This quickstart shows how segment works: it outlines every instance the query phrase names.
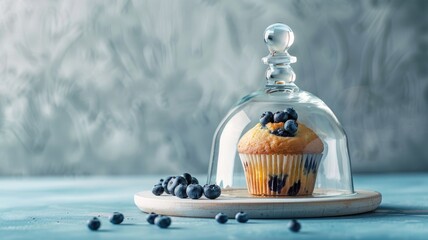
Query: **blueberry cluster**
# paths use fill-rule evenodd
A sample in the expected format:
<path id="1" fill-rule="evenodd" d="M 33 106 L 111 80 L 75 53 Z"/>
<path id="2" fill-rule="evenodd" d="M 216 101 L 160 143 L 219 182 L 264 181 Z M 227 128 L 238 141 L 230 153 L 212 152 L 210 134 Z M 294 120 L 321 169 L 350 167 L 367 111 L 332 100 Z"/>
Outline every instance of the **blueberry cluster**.
<path id="1" fill-rule="evenodd" d="M 268 111 L 263 113 L 260 118 L 260 122 L 263 127 L 264 127 L 269 123 L 276 123 L 283 122 L 284 124 L 283 128 L 278 128 L 270 132 L 273 134 L 277 136 L 286 137 L 294 137 L 296 134 L 298 129 L 298 125 L 297 121 L 298 115 L 296 111 L 292 108 L 287 108 L 286 110 L 282 111 L 277 111 L 274 115 L 272 112 Z"/>
<path id="2" fill-rule="evenodd" d="M 100 227 L 101 225 L 101 221 L 96 217 L 92 217 L 87 223 L 88 228 L 93 231 L 97 231 Z M 114 212 L 109 218 L 109 221 L 113 224 L 118 224 L 122 223 L 124 219 L 124 215 L 122 213 L 118 212 Z"/>
<path id="3" fill-rule="evenodd" d="M 162 193 L 170 194 L 179 198 L 185 198 L 198 199 L 202 197 L 202 195 L 209 199 L 214 199 L 218 198 L 221 194 L 221 189 L 218 185 L 214 184 L 207 184 L 203 186 L 199 185 L 199 181 L 188 173 L 185 173 L 180 176 L 169 176 L 165 179 L 160 179 L 159 183 L 155 184 L 152 190 L 152 193 L 157 196 L 164 194 Z"/>
<path id="4" fill-rule="evenodd" d="M 236 221 L 240 223 L 246 223 L 249 219 L 246 213 L 241 211 L 242 212 L 238 212 L 235 216 Z M 215 216 L 215 220 L 219 223 L 221 224 L 225 224 L 228 220 L 228 216 L 225 214 L 220 212 Z"/>

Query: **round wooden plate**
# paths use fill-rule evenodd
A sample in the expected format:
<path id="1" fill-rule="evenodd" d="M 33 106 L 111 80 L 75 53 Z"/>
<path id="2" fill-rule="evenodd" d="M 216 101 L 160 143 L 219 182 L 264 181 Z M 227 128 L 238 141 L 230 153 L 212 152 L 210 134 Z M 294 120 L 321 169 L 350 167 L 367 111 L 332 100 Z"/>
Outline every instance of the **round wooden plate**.
<path id="1" fill-rule="evenodd" d="M 173 216 L 212 218 L 221 211 L 232 218 L 237 212 L 242 211 L 246 212 L 250 218 L 290 218 L 323 217 L 349 215 L 367 212 L 375 210 L 380 204 L 382 198 L 380 192 L 361 190 L 357 190 L 354 194 L 348 195 L 327 196 L 321 197 L 317 196 L 301 197 L 258 197 L 250 196 L 245 189 L 233 189 L 231 190 L 223 190 L 222 194 L 218 199 L 210 200 L 203 197 L 197 200 L 187 199 L 180 199 L 174 196 L 165 194 L 160 196 L 155 196 L 149 191 L 139 192 L 134 195 L 134 202 L 139 209 L 146 213 L 154 212 L 158 214 Z"/>

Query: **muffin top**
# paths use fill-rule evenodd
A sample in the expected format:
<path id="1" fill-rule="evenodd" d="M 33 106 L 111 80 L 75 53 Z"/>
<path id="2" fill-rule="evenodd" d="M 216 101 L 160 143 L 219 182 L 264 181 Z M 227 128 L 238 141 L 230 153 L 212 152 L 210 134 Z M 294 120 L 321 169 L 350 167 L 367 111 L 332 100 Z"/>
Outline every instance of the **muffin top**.
<path id="1" fill-rule="evenodd" d="M 281 136 L 277 134 L 272 134 L 276 130 L 284 128 L 284 122 L 271 123 L 270 122 L 263 125 L 259 123 L 242 136 L 238 144 L 238 152 L 246 154 L 317 154 L 323 152 L 324 148 L 323 144 L 319 137 L 309 128 L 302 123 L 298 123 L 298 128 L 294 136 Z"/>

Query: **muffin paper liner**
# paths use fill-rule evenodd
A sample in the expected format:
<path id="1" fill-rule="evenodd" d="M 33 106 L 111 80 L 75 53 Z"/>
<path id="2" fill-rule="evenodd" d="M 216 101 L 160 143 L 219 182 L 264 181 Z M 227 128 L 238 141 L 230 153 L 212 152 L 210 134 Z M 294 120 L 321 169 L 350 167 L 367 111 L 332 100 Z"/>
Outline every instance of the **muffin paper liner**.
<path id="1" fill-rule="evenodd" d="M 248 190 L 250 194 L 261 196 L 296 196 L 311 195 L 314 189 L 318 168 L 323 154 L 319 154 L 273 155 L 251 154 L 239 154 L 245 173 Z"/>

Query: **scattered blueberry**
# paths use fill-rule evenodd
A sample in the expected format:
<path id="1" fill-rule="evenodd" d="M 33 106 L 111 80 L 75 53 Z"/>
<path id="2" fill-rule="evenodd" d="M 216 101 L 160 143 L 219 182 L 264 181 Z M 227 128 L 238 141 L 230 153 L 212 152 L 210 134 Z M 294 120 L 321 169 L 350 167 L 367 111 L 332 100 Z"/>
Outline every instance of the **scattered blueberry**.
<path id="1" fill-rule="evenodd" d="M 279 111 L 274 114 L 274 122 L 277 123 L 281 122 L 285 122 L 287 121 L 289 117 L 287 112 L 281 111 Z"/>
<path id="2" fill-rule="evenodd" d="M 187 198 L 188 197 L 186 192 L 187 186 L 188 185 L 182 184 L 181 184 L 175 188 L 174 192 L 175 196 L 176 196 L 183 199 L 183 198 Z"/>
<path id="3" fill-rule="evenodd" d="M 203 190 L 202 186 L 201 186 L 198 184 L 191 184 L 187 186 L 186 192 L 189 198 L 194 199 L 199 199 L 202 195 L 204 191 Z"/>
<path id="4" fill-rule="evenodd" d="M 246 223 L 249 219 L 246 213 L 241 211 L 242 212 L 238 212 L 235 216 L 236 221 L 238 221 L 240 223 Z"/>
<path id="5" fill-rule="evenodd" d="M 161 184 L 158 184 L 154 185 L 154 186 L 152 190 L 152 193 L 157 196 L 159 196 L 163 194 L 164 190 L 163 186 Z"/>
<path id="6" fill-rule="evenodd" d="M 123 214 L 118 212 L 114 212 L 109 218 L 109 221 L 113 224 L 118 224 L 122 223 L 124 219 L 124 215 Z"/>
<path id="7" fill-rule="evenodd" d="M 159 183 L 161 183 L 165 180 L 163 179 L 161 179 L 160 178 Z"/>
<path id="8" fill-rule="evenodd" d="M 205 185 L 203 189 L 204 189 L 204 195 L 209 199 L 214 199 L 218 198 L 221 194 L 221 189 L 218 185 L 212 184 L 210 185 Z"/>
<path id="9" fill-rule="evenodd" d="M 293 232 L 299 232 L 301 228 L 301 225 L 297 220 L 293 219 L 288 225 L 289 230 Z"/>
<path id="10" fill-rule="evenodd" d="M 149 214 L 146 219 L 149 224 L 155 224 L 155 218 L 158 217 L 158 214 L 152 212 L 152 213 Z"/>
<path id="11" fill-rule="evenodd" d="M 173 177 L 169 182 L 167 188 L 170 193 L 175 196 L 175 195 L 174 191 L 177 186 L 181 184 L 187 184 L 187 182 L 185 178 L 181 176 L 175 176 L 177 177 Z"/>
<path id="12" fill-rule="evenodd" d="M 195 177 L 192 177 L 191 182 L 191 184 L 199 184 L 198 178 L 197 180 Z"/>
<path id="13" fill-rule="evenodd" d="M 101 224 L 100 220 L 96 217 L 94 217 L 88 221 L 87 225 L 89 229 L 93 231 L 97 231 L 100 228 Z"/>
<path id="14" fill-rule="evenodd" d="M 296 111 L 292 108 L 287 108 L 286 111 L 288 115 L 289 119 L 297 120 L 298 119 L 298 115 Z"/>
<path id="15" fill-rule="evenodd" d="M 187 185 L 191 184 L 192 178 L 192 176 L 188 173 L 184 173 L 182 176 L 186 179 L 187 183 L 185 184 Z"/>
<path id="16" fill-rule="evenodd" d="M 264 126 L 268 123 L 273 122 L 274 118 L 274 116 L 272 112 L 268 111 L 266 112 L 265 112 L 261 115 L 260 120 L 260 124 L 261 122 L 262 126 Z"/>
<path id="17" fill-rule="evenodd" d="M 159 216 L 155 218 L 155 224 L 161 228 L 168 228 L 170 226 L 171 222 L 171 218 L 167 216 Z"/>
<path id="18" fill-rule="evenodd" d="M 168 186 L 169 181 L 174 177 L 172 176 L 170 176 L 166 178 L 165 181 L 162 182 L 162 185 L 164 189 L 165 193 L 170 194 L 171 194 L 168 190 L 167 186 Z"/>
<path id="19" fill-rule="evenodd" d="M 223 224 L 227 222 L 228 220 L 227 214 L 226 216 L 224 213 L 218 213 L 215 217 L 215 219 L 218 223 Z"/>
<path id="20" fill-rule="evenodd" d="M 298 129 L 298 125 L 296 121 L 294 120 L 287 120 L 284 125 L 284 127 L 285 131 L 289 133 L 290 135 L 295 136 L 296 133 Z"/>

